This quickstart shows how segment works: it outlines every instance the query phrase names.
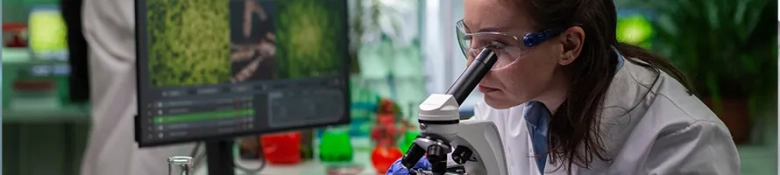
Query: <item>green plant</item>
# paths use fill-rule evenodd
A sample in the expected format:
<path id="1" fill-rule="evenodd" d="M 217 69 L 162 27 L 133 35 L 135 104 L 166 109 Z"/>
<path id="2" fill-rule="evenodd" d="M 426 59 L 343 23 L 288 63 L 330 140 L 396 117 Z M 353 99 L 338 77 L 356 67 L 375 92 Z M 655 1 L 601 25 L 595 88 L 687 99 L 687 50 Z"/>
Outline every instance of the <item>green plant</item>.
<path id="1" fill-rule="evenodd" d="M 357 55 L 358 50 L 366 43 L 377 42 L 374 40 L 391 40 L 389 41 L 401 40 L 405 20 L 403 14 L 408 12 L 408 7 L 421 1 L 415 0 L 395 0 L 391 1 L 379 0 L 349 0 L 350 4 L 350 9 L 349 13 L 350 19 L 350 47 L 351 73 L 359 73 L 360 70 Z"/>
<path id="2" fill-rule="evenodd" d="M 777 38 L 775 17 L 777 1 L 772 0 L 662 0 L 658 1 L 648 1 L 644 3 L 657 14 L 654 24 L 657 28 L 657 40 L 653 47 L 669 58 L 688 75 L 694 86 L 694 90 L 701 97 L 709 97 L 712 101 L 714 110 L 718 111 L 722 110 L 721 99 L 743 99 L 755 102 L 769 101 L 775 95 L 770 95 L 776 91 L 777 69 Z"/>

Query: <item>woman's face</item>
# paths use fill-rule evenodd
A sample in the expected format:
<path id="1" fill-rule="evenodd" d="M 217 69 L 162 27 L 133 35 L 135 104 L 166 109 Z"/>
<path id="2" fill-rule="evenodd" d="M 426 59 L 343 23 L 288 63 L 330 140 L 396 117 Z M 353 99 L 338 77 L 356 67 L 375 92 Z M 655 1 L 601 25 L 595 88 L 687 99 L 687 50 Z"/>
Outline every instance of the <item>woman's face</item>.
<path id="1" fill-rule="evenodd" d="M 540 100 L 549 91 L 558 87 L 563 78 L 559 68 L 559 63 L 564 46 L 554 38 L 549 38 L 544 42 L 532 48 L 524 48 L 522 54 L 517 61 L 505 67 L 489 71 L 480 83 L 478 88 L 484 95 L 486 103 L 494 108 L 503 109 L 518 105 L 531 100 Z M 527 32 L 540 32 L 532 27 L 531 18 L 525 13 L 518 11 L 516 5 L 499 0 L 464 0 L 464 24 L 468 29 L 467 33 L 482 32 L 499 32 L 504 33 L 522 38 Z M 471 64 L 472 59 L 467 63 Z"/>

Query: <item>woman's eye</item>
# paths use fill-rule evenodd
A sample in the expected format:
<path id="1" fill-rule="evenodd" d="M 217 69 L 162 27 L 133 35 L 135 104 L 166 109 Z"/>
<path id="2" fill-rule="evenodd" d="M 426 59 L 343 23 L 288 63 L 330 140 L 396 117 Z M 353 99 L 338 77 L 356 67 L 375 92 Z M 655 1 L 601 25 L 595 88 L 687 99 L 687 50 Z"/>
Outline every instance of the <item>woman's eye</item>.
<path id="1" fill-rule="evenodd" d="M 496 41 L 492 41 L 490 42 L 489 42 L 487 46 L 488 48 L 497 49 L 502 49 L 506 47 L 506 44 L 505 44 L 501 42 Z"/>

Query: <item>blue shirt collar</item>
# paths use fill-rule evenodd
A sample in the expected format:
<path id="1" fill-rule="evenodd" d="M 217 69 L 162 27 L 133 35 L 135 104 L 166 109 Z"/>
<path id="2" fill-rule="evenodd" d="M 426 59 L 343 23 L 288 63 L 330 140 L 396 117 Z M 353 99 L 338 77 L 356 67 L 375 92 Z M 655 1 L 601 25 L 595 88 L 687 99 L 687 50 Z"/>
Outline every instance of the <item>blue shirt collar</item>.
<path id="1" fill-rule="evenodd" d="M 620 53 L 616 47 L 612 47 L 612 49 L 617 56 L 618 60 L 617 70 L 620 70 L 624 64 L 625 59 L 624 58 L 622 54 Z"/>

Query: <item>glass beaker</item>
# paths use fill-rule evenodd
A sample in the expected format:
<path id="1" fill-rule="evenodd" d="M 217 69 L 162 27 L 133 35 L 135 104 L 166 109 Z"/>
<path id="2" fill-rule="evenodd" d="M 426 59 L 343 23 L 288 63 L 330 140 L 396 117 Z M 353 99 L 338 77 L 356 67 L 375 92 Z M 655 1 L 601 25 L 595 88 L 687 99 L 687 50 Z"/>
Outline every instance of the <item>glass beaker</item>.
<path id="1" fill-rule="evenodd" d="M 192 167 L 192 157 L 186 156 L 174 156 L 168 158 L 169 170 L 169 174 L 167 175 L 192 175 L 193 168 Z"/>

